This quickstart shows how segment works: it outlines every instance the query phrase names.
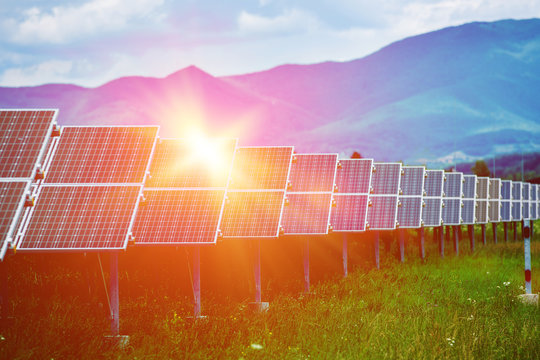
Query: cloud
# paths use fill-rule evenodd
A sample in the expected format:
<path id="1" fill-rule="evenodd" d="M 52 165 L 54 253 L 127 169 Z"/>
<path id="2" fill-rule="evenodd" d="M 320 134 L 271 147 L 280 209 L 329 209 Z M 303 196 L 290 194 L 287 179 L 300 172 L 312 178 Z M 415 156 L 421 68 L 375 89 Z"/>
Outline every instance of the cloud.
<path id="1" fill-rule="evenodd" d="M 296 9 L 289 10 L 286 10 L 280 15 L 273 17 L 267 17 L 260 15 L 250 13 L 246 11 L 242 11 L 238 18 L 238 28 L 242 33 L 253 34 L 273 34 L 296 33 L 307 32 L 319 28 L 320 24 L 319 20 L 311 14 L 302 10 Z"/>
<path id="2" fill-rule="evenodd" d="M 158 8 L 163 4 L 163 0 L 92 0 L 77 6 L 60 6 L 54 7 L 49 11 L 44 11 L 37 7 L 33 7 L 24 11 L 21 19 L 10 18 L 3 22 L 3 28 L 8 31 L 8 36 L 11 42 L 22 44 L 45 43 L 54 43 L 58 44 L 70 42 L 74 40 L 99 34 L 124 29 L 128 23 L 138 19 L 159 19 Z"/>
<path id="3" fill-rule="evenodd" d="M 52 60 L 26 67 L 18 68 L 11 68 L 5 71 L 0 77 L 0 84 L 3 86 L 25 86 L 55 82 L 59 82 L 59 79 L 63 79 L 67 82 L 74 67 L 72 61 Z"/>

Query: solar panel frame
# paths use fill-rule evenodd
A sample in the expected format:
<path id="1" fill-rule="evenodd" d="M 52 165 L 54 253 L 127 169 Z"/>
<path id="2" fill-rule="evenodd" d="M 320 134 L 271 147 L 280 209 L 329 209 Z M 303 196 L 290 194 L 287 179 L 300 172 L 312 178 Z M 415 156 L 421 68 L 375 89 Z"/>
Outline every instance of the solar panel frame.
<path id="1" fill-rule="evenodd" d="M 423 201 L 425 205 L 422 210 L 422 225 L 428 227 L 437 227 L 442 225 L 442 207 L 443 203 L 442 201 L 444 181 L 444 170 L 430 170 L 426 169 L 425 174 L 426 177 L 424 181 L 424 192 Z"/>
<path id="2" fill-rule="evenodd" d="M 488 200 L 489 196 L 489 178 L 487 177 L 477 177 L 477 190 L 476 188 L 477 199 L 482 200 Z"/>
<path id="3" fill-rule="evenodd" d="M 520 181 L 512 181 L 512 200 L 515 201 L 521 201 L 522 199 L 522 194 L 521 190 L 522 184 Z"/>
<path id="4" fill-rule="evenodd" d="M 522 206 L 521 201 L 512 201 L 512 221 L 521 221 L 522 219 Z"/>
<path id="5" fill-rule="evenodd" d="M 501 183 L 501 200 L 512 200 L 512 181 L 510 180 L 502 180 Z"/>
<path id="6" fill-rule="evenodd" d="M 403 166 L 402 171 L 403 173 L 400 186 L 402 194 L 399 197 L 399 203 L 397 217 L 397 222 L 400 228 L 419 228 L 422 224 L 422 217 L 423 199 L 425 176 L 425 167 L 421 166 Z"/>
<path id="7" fill-rule="evenodd" d="M 476 223 L 479 224 L 484 224 L 488 223 L 488 200 L 480 199 L 479 201 L 477 198 L 476 205 Z"/>
<path id="8" fill-rule="evenodd" d="M 475 199 L 476 197 L 476 188 L 477 176 L 475 175 L 468 175 L 464 174 L 463 177 L 463 198 L 466 199 Z"/>
<path id="9" fill-rule="evenodd" d="M 504 222 L 509 222 L 512 220 L 511 205 L 511 201 L 507 200 L 501 200 L 501 212 L 500 210 L 501 217 L 501 221 Z"/>
<path id="10" fill-rule="evenodd" d="M 466 225 L 473 225 L 475 222 L 475 212 L 476 204 L 475 199 L 471 199 L 467 198 L 462 200 L 462 208 L 461 213 L 462 223 Z"/>
<path id="11" fill-rule="evenodd" d="M 463 173 L 457 172 L 446 172 L 445 174 L 444 191 L 442 217 L 442 221 L 444 225 L 459 225 L 462 223 L 461 216 L 461 211 L 462 205 L 461 201 L 463 194 L 462 188 L 463 186 Z"/>
<path id="12" fill-rule="evenodd" d="M 501 198 L 501 180 L 497 178 L 492 178 L 490 179 L 489 188 L 489 199 L 492 200 L 500 200 Z"/>
<path id="13" fill-rule="evenodd" d="M 373 159 L 365 158 L 361 159 L 339 159 L 339 163 L 341 166 L 337 168 L 335 181 L 337 189 L 337 193 L 344 194 L 370 194 L 370 187 L 373 171 Z"/>
<path id="14" fill-rule="evenodd" d="M 369 199 L 370 205 L 368 206 L 366 226 L 367 230 L 394 230 L 397 226 L 397 219 L 399 196 L 397 195 L 390 195 L 370 194 Z"/>
<path id="15" fill-rule="evenodd" d="M 522 200 L 521 198 L 522 204 L 522 214 L 523 220 L 530 220 L 530 200 L 529 202 L 530 194 L 530 190 L 529 183 L 523 182 L 521 186 L 522 190 Z"/>
<path id="16" fill-rule="evenodd" d="M 489 184 L 489 193 L 488 214 L 488 218 L 490 222 L 499 222 L 501 218 L 500 213 L 501 184 L 501 180 L 497 178 L 491 178 Z"/>
<path id="17" fill-rule="evenodd" d="M 444 170 L 426 170 L 426 178 L 424 182 L 425 197 L 433 197 L 442 198 L 443 196 L 444 178 L 445 174 Z"/>
<path id="18" fill-rule="evenodd" d="M 290 187 L 287 191 L 286 195 L 288 202 L 284 209 L 281 224 L 284 235 L 325 235 L 329 233 L 332 202 L 332 196 L 335 186 L 338 163 L 338 153 L 312 154 L 295 154 L 291 166 L 289 178 Z"/>
<path id="19" fill-rule="evenodd" d="M 34 179 L 36 175 L 39 166 L 47 149 L 47 145 L 51 138 L 52 132 L 57 123 L 58 109 L 0 109 L 0 120 L 2 120 L 1 124 L 6 124 L 5 117 L 1 115 L 6 112 L 32 112 L 37 113 L 52 112 L 52 115 L 45 125 L 45 132 L 41 134 L 43 140 L 39 142 L 41 146 L 31 165 L 31 170 L 25 174 L 16 174 L 19 175 L 26 175 L 24 176 L 13 176 L 14 174 L 7 175 L 7 169 L 0 168 L 0 178 L 3 178 L 15 180 Z M 0 156 L 0 164 L 5 164 L 10 162 Z M 2 155 L 2 151 L 0 151 L 0 155 Z M 1 125 L 0 130 L 2 130 Z M 2 150 L 1 146 L 0 150 Z"/>
<path id="20" fill-rule="evenodd" d="M 426 171 L 424 166 L 402 166 L 402 171 L 403 173 L 400 184 L 401 192 L 401 196 L 418 196 L 422 197 L 424 192 L 425 172 Z"/>
<path id="21" fill-rule="evenodd" d="M 373 173 L 370 184 L 371 188 L 371 194 L 378 195 L 399 195 L 401 190 L 402 164 L 400 163 L 373 162 Z"/>

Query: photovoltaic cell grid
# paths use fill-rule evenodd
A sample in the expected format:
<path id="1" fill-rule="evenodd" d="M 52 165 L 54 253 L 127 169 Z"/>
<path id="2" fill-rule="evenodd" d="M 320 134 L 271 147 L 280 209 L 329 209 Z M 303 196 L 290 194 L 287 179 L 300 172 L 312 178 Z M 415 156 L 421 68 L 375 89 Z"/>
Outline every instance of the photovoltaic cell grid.
<path id="1" fill-rule="evenodd" d="M 228 200 L 225 205 L 221 226 L 223 237 L 236 238 L 246 238 L 277 237 L 279 234 L 287 184 L 293 152 L 293 147 L 239 147 L 236 153 L 233 165 L 231 185 L 227 193 Z"/>
<path id="2" fill-rule="evenodd" d="M 442 197 L 443 193 L 444 171 L 442 170 L 425 170 L 426 177 L 424 183 L 424 196 L 423 200 L 425 205 L 422 210 L 422 221 L 425 226 L 440 226 L 442 219 Z"/>
<path id="3" fill-rule="evenodd" d="M 43 154 L 57 116 L 57 110 L 0 110 L 0 178 L 33 178 L 37 166 Z"/>
<path id="4" fill-rule="evenodd" d="M 452 173 L 445 173 L 444 192 L 445 196 L 443 199 L 442 220 L 445 225 L 461 225 L 461 200 L 462 196 L 463 174 L 456 172 Z"/>
<path id="5" fill-rule="evenodd" d="M 522 190 L 522 214 L 523 220 L 526 220 L 530 219 L 530 203 L 529 205 L 530 192 L 529 183 L 522 182 L 521 186 Z"/>
<path id="6" fill-rule="evenodd" d="M 120 127 L 74 127 L 64 127 L 45 179 L 45 184 L 108 184 L 143 183 L 148 163 L 156 138 L 158 127 L 149 126 L 145 127 L 132 126 Z"/>
<path id="7" fill-rule="evenodd" d="M 488 212 L 489 222 L 500 222 L 500 206 L 501 188 L 501 184 L 500 179 L 492 178 L 489 183 L 489 195 Z"/>
<path id="8" fill-rule="evenodd" d="M 489 189 L 489 196 L 490 200 L 500 200 L 501 196 L 501 183 L 500 179 L 498 179 L 492 178 L 491 180 L 490 178 Z"/>
<path id="9" fill-rule="evenodd" d="M 7 249 L 8 241 L 15 235 L 14 233 L 18 218 L 15 214 L 23 208 L 25 197 L 25 192 L 31 180 L 26 181 L 0 181 L 0 259 L 3 259 Z"/>
<path id="10" fill-rule="evenodd" d="M 530 215 L 532 220 L 534 220 L 538 219 L 537 206 L 538 208 L 537 199 L 537 185 L 535 184 L 530 184 Z"/>
<path id="11" fill-rule="evenodd" d="M 475 200 L 473 199 L 464 199 L 462 200 L 463 206 L 461 210 L 461 216 L 463 224 L 474 224 L 475 222 Z"/>
<path id="12" fill-rule="evenodd" d="M 477 180 L 477 190 L 476 188 L 477 199 L 486 200 L 488 199 L 489 191 L 488 192 L 489 184 L 489 178 L 487 177 L 478 177 Z"/>
<path id="13" fill-rule="evenodd" d="M 360 194 L 368 194 L 370 190 L 370 186 L 372 175 L 373 159 L 344 159 L 339 161 L 341 165 L 337 170 L 336 178 L 337 192 L 343 194 L 351 194 L 355 193 Z"/>
<path id="14" fill-rule="evenodd" d="M 370 195 L 369 200 L 372 205 L 368 207 L 367 222 L 370 230 L 384 230 L 395 229 L 397 220 L 397 214 L 398 196 L 378 195 Z"/>
<path id="15" fill-rule="evenodd" d="M 488 221 L 488 201 L 486 200 L 477 200 L 476 203 L 476 223 L 483 224 L 487 223 Z"/>
<path id="16" fill-rule="evenodd" d="M 488 209 L 489 221 L 492 222 L 499 222 L 500 220 L 500 201 L 498 200 L 489 200 Z"/>
<path id="17" fill-rule="evenodd" d="M 371 183 L 372 193 L 376 195 L 398 195 L 400 190 L 401 170 L 401 163 L 373 163 L 375 170 L 373 174 L 371 179 Z"/>
<path id="18" fill-rule="evenodd" d="M 338 154 L 296 154 L 290 171 L 289 180 L 291 187 L 287 192 L 287 197 L 288 203 L 284 208 L 281 224 L 285 235 L 290 235 L 327 234 L 329 226 L 330 216 L 332 201 L 332 195 L 336 174 Z"/>
<path id="19" fill-rule="evenodd" d="M 422 203 L 422 196 L 424 187 L 425 171 L 424 167 L 403 166 L 403 173 L 400 186 L 403 194 L 399 198 L 400 206 L 398 206 L 397 221 L 401 228 L 417 228 L 421 226 Z"/>
<path id="20" fill-rule="evenodd" d="M 426 170 L 425 189 L 425 197 L 436 197 L 440 198 L 443 194 L 444 174 L 444 170 Z"/>
<path id="21" fill-rule="evenodd" d="M 522 216 L 521 207 L 522 209 L 521 201 L 512 201 L 512 221 L 520 221 L 522 220 Z"/>
<path id="22" fill-rule="evenodd" d="M 24 230 L 24 234 L 18 245 L 18 250 L 31 250 L 56 249 L 71 250 L 124 249 L 127 245 L 129 231 L 135 207 L 140 191 L 140 186 L 57 186 L 42 186 L 39 191 L 36 204 L 31 211 L 31 218 Z"/>
<path id="23" fill-rule="evenodd" d="M 515 201 L 521 201 L 522 197 L 521 196 L 521 185 L 522 183 L 517 181 L 513 181 L 512 184 L 512 200 Z"/>
<path id="24" fill-rule="evenodd" d="M 511 211 L 511 201 L 503 200 L 501 200 L 501 208 L 500 213 L 501 217 L 501 221 L 506 222 L 508 222 L 512 220 Z"/>
<path id="25" fill-rule="evenodd" d="M 217 139 L 198 145 L 187 139 L 158 139 L 152 158 L 148 177 L 145 183 L 145 188 L 227 188 L 233 159 L 237 144 L 237 139 Z M 210 148 L 200 149 L 201 145 Z"/>
<path id="26" fill-rule="evenodd" d="M 477 179 L 476 175 L 463 175 L 463 198 L 466 199 L 475 199 L 476 195 L 476 183 Z"/>
<path id="27" fill-rule="evenodd" d="M 344 159 L 339 161 L 342 166 L 337 168 L 336 179 L 336 184 L 338 193 L 334 194 L 334 198 L 336 205 L 331 211 L 331 218 L 330 222 L 334 232 L 361 232 L 366 230 L 367 212 L 372 171 L 373 159 Z"/>
<path id="28" fill-rule="evenodd" d="M 512 205 L 511 201 L 512 197 L 512 180 L 501 180 L 501 200 L 500 211 L 501 221 L 506 222 L 512 221 Z"/>
<path id="29" fill-rule="evenodd" d="M 145 127 L 130 126 L 126 127 L 65 127 L 56 149 L 48 170 L 47 182 L 38 189 L 36 204 L 30 211 L 17 244 L 18 250 L 61 250 L 66 251 L 113 250 L 126 248 L 142 189 L 142 185 L 155 143 L 158 127 Z"/>
<path id="30" fill-rule="evenodd" d="M 238 190 L 253 190 L 260 189 L 273 190 L 286 189 L 293 151 L 293 147 L 238 147 L 236 153 L 233 164 L 231 184 L 228 188 Z"/>
<path id="31" fill-rule="evenodd" d="M 177 189 L 169 189 L 167 190 L 150 190 L 144 192 L 145 200 L 145 206 L 139 206 L 133 228 L 134 241 L 137 245 L 144 244 L 174 244 L 197 243 L 215 243 L 217 239 L 219 222 L 222 212 L 225 194 L 225 189 L 201 189 L 197 190 Z"/>
<path id="32" fill-rule="evenodd" d="M 511 200 L 512 198 L 512 181 L 510 180 L 502 180 L 501 183 L 501 200 Z"/>

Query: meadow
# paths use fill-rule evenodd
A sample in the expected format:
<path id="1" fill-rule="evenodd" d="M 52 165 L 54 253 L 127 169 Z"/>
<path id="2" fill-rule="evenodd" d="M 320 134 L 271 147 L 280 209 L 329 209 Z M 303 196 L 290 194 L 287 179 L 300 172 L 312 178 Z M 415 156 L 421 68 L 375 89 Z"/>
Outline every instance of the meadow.
<path id="1" fill-rule="evenodd" d="M 342 278 L 339 257 L 324 250 L 312 252 L 313 283 L 310 294 L 302 294 L 301 264 L 280 274 L 263 261 L 263 300 L 270 300 L 270 307 L 267 313 L 252 313 L 247 305 L 251 298 L 250 282 L 233 274 L 231 281 L 220 287 L 210 281 L 210 274 L 203 274 L 203 314 L 207 317 L 193 321 L 189 316 L 192 308 L 188 280 L 170 269 L 179 259 L 169 261 L 165 252 L 157 259 L 146 252 L 147 264 L 135 255 L 121 261 L 120 294 L 121 333 L 130 335 L 129 345 L 123 350 L 104 347 L 103 340 L 108 328 L 107 305 L 99 289 L 101 273 L 88 276 L 88 265 L 78 257 L 57 257 L 45 262 L 41 257 L 16 255 L 9 258 L 5 265 L 9 273 L 10 301 L 13 319 L 4 325 L 0 333 L 0 357 L 4 359 L 166 359 L 170 358 L 211 359 L 435 359 L 540 359 L 540 308 L 520 303 L 516 295 L 523 293 L 523 241 L 504 243 L 500 226 L 499 243 L 493 244 L 488 231 L 488 245 L 477 244 L 476 252 L 471 252 L 465 234 L 458 256 L 454 256 L 451 243 L 446 244 L 446 256 L 441 259 L 437 254 L 437 246 L 426 233 L 427 259 L 420 261 L 414 237 L 408 239 L 406 263 L 402 264 L 396 259 L 397 245 L 392 238 L 381 241 L 381 270 L 374 269 L 370 241 L 350 241 L 350 276 Z M 537 292 L 540 285 L 540 228 L 536 223 L 535 239 L 532 244 L 533 291 Z M 211 263 L 212 257 L 203 257 L 203 265 Z M 222 271 L 231 264 L 216 264 Z M 235 292 L 233 283 L 244 283 Z M 153 268 L 148 267 L 149 262 L 160 263 Z M 331 257 L 333 266 L 322 260 Z"/>

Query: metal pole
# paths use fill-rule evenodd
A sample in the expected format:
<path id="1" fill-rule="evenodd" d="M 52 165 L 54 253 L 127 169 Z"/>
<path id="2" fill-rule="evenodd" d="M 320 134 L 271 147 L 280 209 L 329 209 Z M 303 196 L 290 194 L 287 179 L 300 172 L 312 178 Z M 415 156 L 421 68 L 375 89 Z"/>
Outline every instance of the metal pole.
<path id="1" fill-rule="evenodd" d="M 2 260 L 4 261 L 0 261 L 0 293 L 1 301 L 0 305 L 1 307 L 1 311 L 0 315 L 2 320 L 7 320 L 9 315 L 9 310 L 8 312 L 9 304 L 9 296 L 8 277 L 8 273 L 6 269 L 6 259 Z"/>
<path id="2" fill-rule="evenodd" d="M 514 236 L 514 242 L 517 242 L 517 222 L 513 222 L 513 228 L 514 232 L 513 230 Z"/>
<path id="3" fill-rule="evenodd" d="M 454 244 L 454 251 L 456 256 L 460 255 L 459 254 L 459 239 L 458 226 L 453 226 Z"/>
<path id="4" fill-rule="evenodd" d="M 481 224 L 481 231 L 482 241 L 483 245 L 486 245 L 486 226 L 485 224 Z"/>
<path id="5" fill-rule="evenodd" d="M 450 242 L 450 236 L 451 228 L 450 226 L 446 226 L 445 236 L 445 240 L 446 242 Z"/>
<path id="6" fill-rule="evenodd" d="M 438 238 L 439 240 L 438 234 L 439 228 L 437 227 L 433 227 L 433 241 L 434 243 L 438 243 Z"/>
<path id="7" fill-rule="evenodd" d="M 438 231 L 439 235 L 439 251 L 441 258 L 444 258 L 444 231 L 443 226 L 441 226 Z"/>
<path id="8" fill-rule="evenodd" d="M 255 286 L 255 302 L 260 304 L 261 300 L 261 270 L 260 247 L 260 239 L 254 239 L 252 243 L 253 247 L 253 253 L 254 259 L 253 266 Z"/>
<path id="9" fill-rule="evenodd" d="M 474 225 L 468 225 L 468 233 L 469 237 L 470 245 L 471 252 L 474 252 L 475 248 L 475 242 Z"/>
<path id="10" fill-rule="evenodd" d="M 399 229 L 399 240 L 400 256 L 400 260 L 403 264 L 405 260 L 405 230 L 403 229 Z"/>
<path id="11" fill-rule="evenodd" d="M 118 252 L 112 252 L 110 255 L 110 290 L 111 320 L 111 331 L 113 336 L 119 335 L 119 290 L 118 267 Z"/>
<path id="12" fill-rule="evenodd" d="M 531 273 L 531 261 L 530 238 L 530 221 L 525 219 L 523 228 L 524 246 L 524 256 L 525 264 L 524 268 L 525 278 L 525 286 L 526 294 L 532 294 Z"/>
<path id="13" fill-rule="evenodd" d="M 424 260 L 425 258 L 425 253 L 424 234 L 424 226 L 420 227 L 418 231 L 419 241 L 419 254 L 421 259 Z"/>
<path id="14" fill-rule="evenodd" d="M 347 277 L 348 275 L 348 242 L 347 235 L 345 232 L 342 236 L 343 246 L 342 250 L 343 250 L 342 254 L 343 258 L 343 269 L 344 277 Z"/>
<path id="15" fill-rule="evenodd" d="M 375 258 L 376 268 L 379 269 L 380 269 L 379 247 L 379 231 L 374 231 L 374 246 Z"/>
<path id="16" fill-rule="evenodd" d="M 493 222 L 492 224 L 493 234 L 493 240 L 496 245 L 497 243 L 497 223 Z"/>
<path id="17" fill-rule="evenodd" d="M 192 252 L 192 276 L 194 303 L 194 318 L 197 318 L 201 316 L 201 299 L 200 276 L 200 246 L 195 246 Z"/>
<path id="18" fill-rule="evenodd" d="M 506 244 L 508 241 L 508 223 L 506 222 L 503 223 L 504 235 L 504 240 Z"/>
<path id="19" fill-rule="evenodd" d="M 310 239 L 306 238 L 304 244 L 303 258 L 304 276 L 304 291 L 305 293 L 309 293 L 310 289 L 310 278 L 309 257 L 309 240 Z"/>

